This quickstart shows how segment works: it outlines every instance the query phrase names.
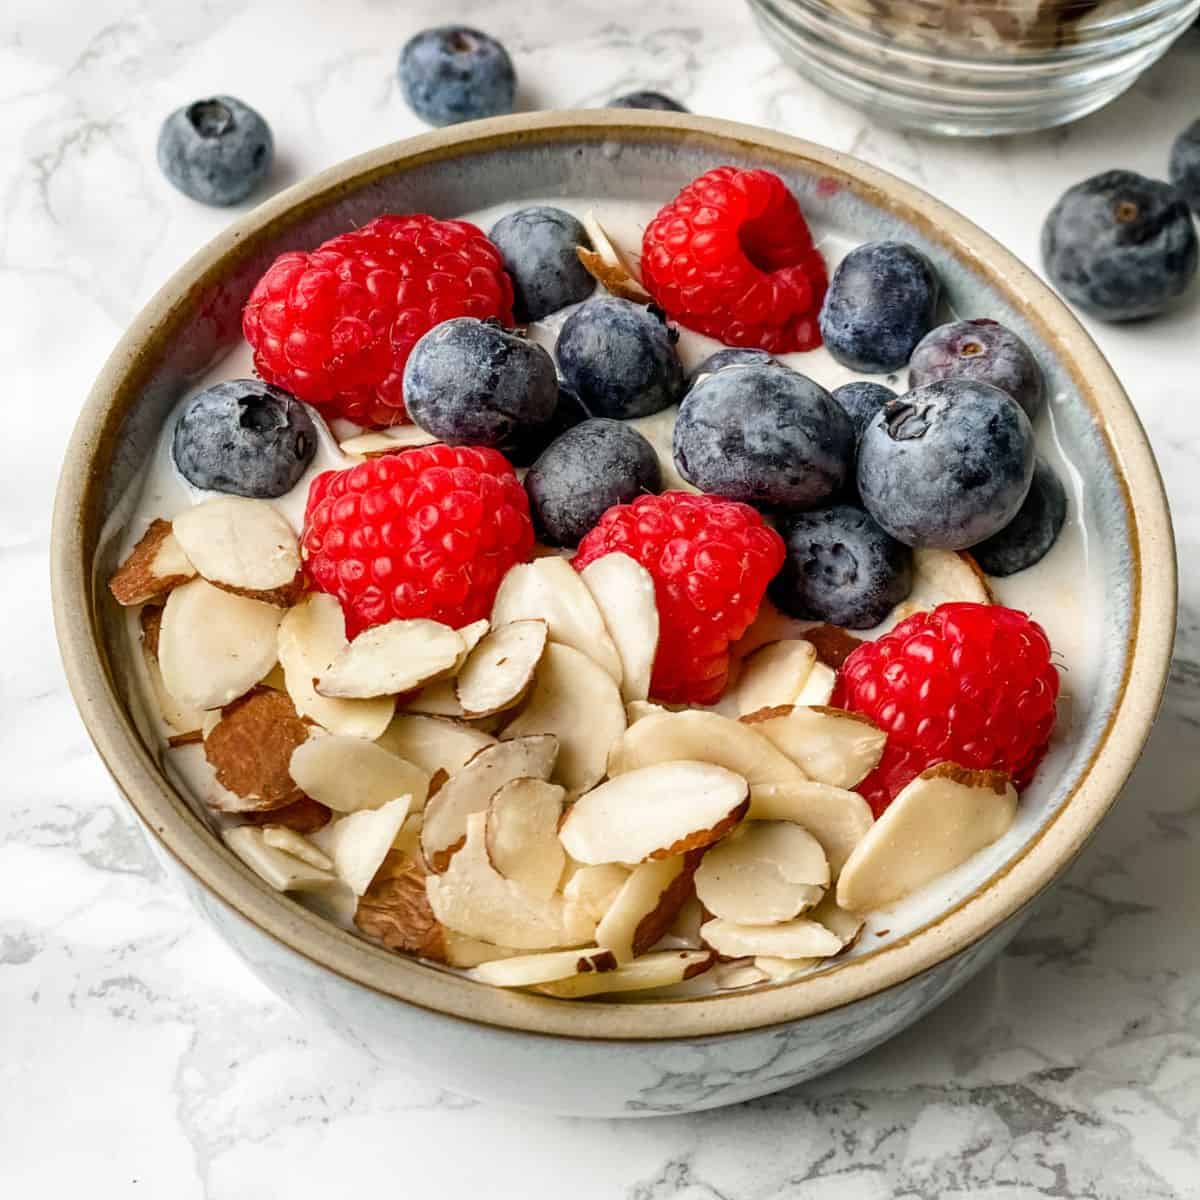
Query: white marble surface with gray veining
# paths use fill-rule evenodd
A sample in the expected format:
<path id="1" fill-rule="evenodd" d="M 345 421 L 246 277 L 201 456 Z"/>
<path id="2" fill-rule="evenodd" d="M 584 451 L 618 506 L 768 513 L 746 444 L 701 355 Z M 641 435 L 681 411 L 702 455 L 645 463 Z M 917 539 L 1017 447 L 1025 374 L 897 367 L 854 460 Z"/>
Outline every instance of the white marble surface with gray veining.
<path id="1" fill-rule="evenodd" d="M 1032 262 L 1041 217 L 1066 184 L 1111 165 L 1162 175 L 1172 133 L 1200 113 L 1200 34 L 1191 34 L 1118 104 L 1068 130 L 983 144 L 944 144 L 891 133 L 820 94 L 779 64 L 735 0 L 126 0 L 8 0 L 0 14 L 0 365 L 4 419 L 0 450 L 0 751 L 8 776 L 0 798 L 0 1194 L 228 1200 L 376 1195 L 629 1197 L 634 1200 L 876 1200 L 881 1197 L 1116 1200 L 1200 1196 L 1200 656 L 1199 299 L 1157 323 L 1095 330 L 1146 422 L 1170 490 L 1184 569 L 1178 657 L 1160 722 L 1122 803 L 1005 956 L 918 1027 L 836 1075 L 770 1099 L 698 1116 L 603 1125 L 494 1110 L 392 1075 L 274 1001 L 167 886 L 85 737 L 61 676 L 50 620 L 46 560 L 51 498 L 64 442 L 89 383 L 127 321 L 170 272 L 230 218 L 172 192 L 155 167 L 153 145 L 162 115 L 185 101 L 220 90 L 242 96 L 272 121 L 278 149 L 275 188 L 358 151 L 417 131 L 393 78 L 397 47 L 417 28 L 455 16 L 500 34 L 515 55 L 524 107 L 592 105 L 633 86 L 667 89 L 697 111 L 781 128 L 858 154 L 939 194 Z"/>

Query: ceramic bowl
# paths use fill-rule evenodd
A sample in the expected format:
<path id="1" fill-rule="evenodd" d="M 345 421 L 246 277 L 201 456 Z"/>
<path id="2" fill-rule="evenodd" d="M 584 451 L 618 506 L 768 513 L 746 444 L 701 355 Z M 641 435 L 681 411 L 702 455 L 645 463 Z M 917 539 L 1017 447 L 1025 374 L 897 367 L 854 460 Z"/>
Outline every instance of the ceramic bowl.
<path id="1" fill-rule="evenodd" d="M 1156 466 L 1135 413 L 1104 359 L 1066 308 L 1030 271 L 983 233 L 930 196 L 852 158 L 775 133 L 685 115 L 616 111 L 526 114 L 437 132 L 365 154 L 284 192 L 231 226 L 182 268 L 138 316 L 105 367 L 84 407 L 67 454 L 56 505 L 52 554 L 55 618 L 70 686 L 100 756 L 200 912 L 277 992 L 401 1070 L 417 1070 L 464 1094 L 563 1113 L 602 1115 L 676 1113 L 739 1101 L 787 1087 L 851 1060 L 918 1018 L 978 971 L 1014 934 L 1027 904 L 1065 869 L 1116 798 L 1147 737 L 1165 682 L 1174 630 L 1174 554 L 1167 507 Z M 123 502 L 169 410 L 192 380 L 240 337 L 239 310 L 260 272 L 282 250 L 307 247 L 385 211 L 425 210 L 447 217 L 522 197 L 607 197 L 662 202 L 701 171 L 726 162 L 775 170 L 787 181 L 817 225 L 865 240 L 889 235 L 911 241 L 937 261 L 955 310 L 988 314 L 1017 328 L 1046 364 L 1055 433 L 1078 471 L 1095 573 L 1096 685 L 1076 698 L 1070 735 L 1048 760 L 1010 839 L 974 861 L 952 895 L 901 935 L 871 940 L 818 973 L 783 986 L 671 1002 L 575 1003 L 494 989 L 389 953 L 330 925 L 261 882 L 226 850 L 171 782 L 156 744 L 142 735 L 131 703 L 129 645 L 105 592 Z"/>

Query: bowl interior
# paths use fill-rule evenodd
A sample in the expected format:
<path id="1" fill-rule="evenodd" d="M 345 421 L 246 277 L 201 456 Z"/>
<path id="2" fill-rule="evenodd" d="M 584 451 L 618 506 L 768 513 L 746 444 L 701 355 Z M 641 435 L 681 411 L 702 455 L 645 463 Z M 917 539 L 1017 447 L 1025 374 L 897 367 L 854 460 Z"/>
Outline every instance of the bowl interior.
<path id="1" fill-rule="evenodd" d="M 56 515 L 55 558 L 56 610 L 68 673 L 93 737 L 123 790 L 170 851 L 237 910 L 299 952 L 371 987 L 430 1007 L 490 1023 L 576 1036 L 663 1037 L 760 1026 L 843 1003 L 917 973 L 977 938 L 1034 895 L 1068 861 L 1115 795 L 1149 728 L 1169 653 L 1174 606 L 1169 524 L 1152 457 L 1119 385 L 1077 323 L 1034 276 L 967 222 L 915 190 L 852 160 L 781 137 L 689 117 L 589 113 L 511 118 L 421 138 L 362 157 L 279 196 L 233 227 L 182 269 L 145 310 L 109 362 L 85 411 L 67 462 Z M 722 163 L 774 169 L 794 191 L 818 233 L 861 241 L 898 237 L 926 251 L 939 267 L 953 313 L 990 316 L 1015 328 L 1032 346 L 1046 373 L 1050 401 L 1039 439 L 1052 447 L 1072 491 L 1075 527 L 1051 596 L 1001 589 L 1000 598 L 1023 607 L 1065 606 L 1080 638 L 1067 684 L 1071 699 L 1066 723 L 1011 832 L 935 890 L 887 915 L 888 935 L 865 938 L 855 952 L 819 974 L 780 988 L 667 1003 L 578 1005 L 499 992 L 388 954 L 331 926 L 259 882 L 218 843 L 168 778 L 156 740 L 143 731 L 124 620 L 103 597 L 120 529 L 136 499 L 138 479 L 169 411 L 200 375 L 240 340 L 240 307 L 265 266 L 282 250 L 308 247 L 385 211 L 429 211 L 446 218 L 524 199 L 606 199 L 661 203 L 703 170 Z"/>

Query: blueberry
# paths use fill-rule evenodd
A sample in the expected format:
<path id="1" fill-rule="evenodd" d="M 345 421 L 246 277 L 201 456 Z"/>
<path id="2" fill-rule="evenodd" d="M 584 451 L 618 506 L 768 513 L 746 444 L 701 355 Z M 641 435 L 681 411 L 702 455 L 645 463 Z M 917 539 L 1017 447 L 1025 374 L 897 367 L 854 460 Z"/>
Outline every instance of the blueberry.
<path id="1" fill-rule="evenodd" d="M 1169 175 L 1171 182 L 1178 190 L 1194 212 L 1200 216 L 1200 119 L 1197 119 L 1180 133 L 1173 144 L 1170 157 Z"/>
<path id="2" fill-rule="evenodd" d="M 863 509 L 848 505 L 838 505 L 792 517 L 784 530 L 786 555 L 783 567 L 770 586 L 770 597 L 783 612 L 800 619 L 823 621 L 850 629 L 868 629 L 880 623 L 913 590 L 912 550 L 886 533 Z"/>
<path id="3" fill-rule="evenodd" d="M 215 206 L 229 206 L 244 200 L 263 182 L 270 168 L 273 156 L 273 138 L 269 127 L 260 114 L 234 97 L 219 96 L 197 101 L 173 112 L 162 124 L 157 145 L 157 158 L 161 170 L 171 184 L 195 201 Z"/>
<path id="4" fill-rule="evenodd" d="M 651 90 L 642 90 L 625 94 L 610 101 L 606 107 L 683 112 L 689 111 L 684 105 L 663 93 Z"/>
<path id="5" fill-rule="evenodd" d="M 580 262 L 576 252 L 578 246 L 592 247 L 581 221 L 563 210 L 546 206 L 534 206 L 516 211 L 500 219 L 491 230 L 489 236 L 500 252 L 506 269 L 513 280 L 515 295 L 515 314 L 520 321 L 537 321 L 567 306 L 587 299 L 595 289 L 595 281 Z"/>
<path id="6" fill-rule="evenodd" d="M 1065 522 L 1068 504 L 1065 488 L 1051 467 L 1039 458 L 1036 464 L 1031 486 L 1024 502 L 1011 522 L 998 532 L 972 549 L 972 553 L 979 565 L 987 574 L 1000 577 L 1012 575 L 1040 561 L 1054 544 Z"/>
<path id="7" fill-rule="evenodd" d="M 875 374 L 897 370 L 907 363 L 913 350 L 934 323 L 940 291 L 940 282 L 932 263 L 914 247 L 904 243 L 885 241 L 864 244 L 851 251 L 838 265 L 831 280 L 819 316 L 820 329 L 828 351 L 839 362 L 858 371 Z"/>
<path id="8" fill-rule="evenodd" d="M 860 437 L 867 426 L 885 405 L 896 398 L 896 393 L 885 385 L 868 381 L 855 381 L 843 385 L 833 390 L 832 395 L 850 418 L 854 428 L 856 438 Z"/>
<path id="9" fill-rule="evenodd" d="M 172 449 L 174 460 L 181 474 L 197 488 L 261 499 L 277 498 L 292 490 L 315 456 L 319 436 L 305 405 L 281 390 L 253 378 L 221 382 L 197 394 L 188 403 L 174 426 Z"/>
<path id="10" fill-rule="evenodd" d="M 560 383 L 557 404 L 549 421 L 524 429 L 515 439 L 506 445 L 505 453 L 514 466 L 530 466 L 552 442 L 569 429 L 588 419 L 589 415 L 576 395 Z"/>
<path id="11" fill-rule="evenodd" d="M 700 381 L 689 392 L 680 407 L 673 435 L 674 460 L 681 475 L 701 490 L 772 509 L 807 509 L 817 506 L 844 486 L 853 462 L 855 434 L 850 419 L 828 392 L 806 376 L 780 367 L 748 366 L 724 369 Z"/>
<path id="12" fill-rule="evenodd" d="M 774 357 L 764 350 L 749 348 L 727 348 L 715 352 L 702 361 L 690 374 L 689 380 L 692 385 L 707 376 L 729 367 L 749 365 L 766 366 L 783 366 Z"/>
<path id="13" fill-rule="evenodd" d="M 558 402 L 558 385 L 552 360 L 545 350 L 495 322 L 460 316 L 442 323 L 425 333 L 413 348 L 404 369 L 403 392 L 407 412 L 416 424 L 449 445 L 483 445 L 504 450 L 533 428 L 551 419 Z"/>
<path id="14" fill-rule="evenodd" d="M 974 545 L 998 532 L 1016 515 L 1028 492 L 1034 469 L 1034 435 L 1028 417 L 1008 394 L 992 385 L 967 379 L 949 379 L 929 384 L 893 401 L 869 424 L 859 444 L 857 482 L 864 505 L 882 529 L 909 546 L 963 549 Z"/>
<path id="15" fill-rule="evenodd" d="M 442 126 L 512 112 L 516 88 L 515 70 L 508 53 L 498 41 L 475 29 L 459 26 L 443 26 L 425 30 L 412 37 L 402 49 L 398 66 L 398 77 L 406 100 L 415 113 L 431 125 Z"/>
<path id="16" fill-rule="evenodd" d="M 1197 239 L 1188 208 L 1181 194 L 1172 186 L 1128 171 L 1114 170 L 1097 175 L 1069 189 L 1052 209 L 1042 229 L 1041 248 L 1046 271 L 1052 282 L 1072 302 L 1099 319 L 1121 321 L 1152 315 L 1165 309 L 1186 290 L 1197 269 Z"/>
<path id="17" fill-rule="evenodd" d="M 535 528 L 541 541 L 553 546 L 574 546 L 596 524 L 604 512 L 613 505 L 628 503 L 645 492 L 657 492 L 661 486 L 660 467 L 654 448 L 641 434 L 620 421 L 602 418 L 586 420 L 558 437 L 541 455 L 526 474 L 525 483 Z"/>
<path id="18" fill-rule="evenodd" d="M 661 311 L 613 297 L 598 297 L 582 304 L 565 321 L 557 339 L 556 354 L 565 382 L 574 390 L 588 411 L 595 415 L 624 419 L 645 416 L 661 411 L 677 401 L 684 388 L 684 374 L 675 346 L 677 332 L 668 328 Z"/>

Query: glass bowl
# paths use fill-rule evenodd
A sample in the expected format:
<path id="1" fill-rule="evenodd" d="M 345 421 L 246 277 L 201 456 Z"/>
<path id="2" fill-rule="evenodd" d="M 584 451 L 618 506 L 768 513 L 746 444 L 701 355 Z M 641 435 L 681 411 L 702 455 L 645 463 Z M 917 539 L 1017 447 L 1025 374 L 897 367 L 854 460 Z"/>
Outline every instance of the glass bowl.
<path id="1" fill-rule="evenodd" d="M 785 59 L 825 89 L 885 122 L 918 131 L 961 136 L 981 136 L 1031 131 L 1072 121 L 1106 104 L 1130 86 L 1191 23 L 1200 9 L 1198 0 L 798 0 L 748 0 L 768 39 Z"/>

